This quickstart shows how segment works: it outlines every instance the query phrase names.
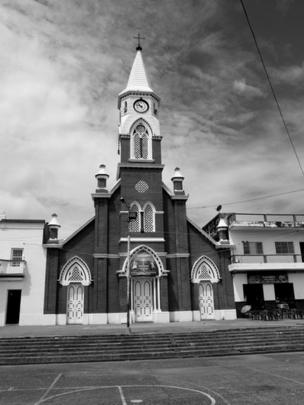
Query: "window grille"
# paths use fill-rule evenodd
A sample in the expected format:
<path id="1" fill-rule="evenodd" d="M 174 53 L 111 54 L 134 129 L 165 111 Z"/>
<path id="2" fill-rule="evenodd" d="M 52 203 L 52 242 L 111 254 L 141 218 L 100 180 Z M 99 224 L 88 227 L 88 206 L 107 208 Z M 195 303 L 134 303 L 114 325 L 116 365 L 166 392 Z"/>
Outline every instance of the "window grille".
<path id="1" fill-rule="evenodd" d="M 67 277 L 69 281 L 74 282 L 82 282 L 84 279 L 84 277 L 81 269 L 76 265 L 69 271 L 68 277 Z"/>
<path id="2" fill-rule="evenodd" d="M 12 248 L 11 253 L 12 266 L 19 266 L 21 261 L 22 261 L 23 251 L 23 249 L 21 248 Z"/>
<path id="3" fill-rule="evenodd" d="M 144 193 L 149 190 L 149 185 L 144 181 L 143 180 L 139 180 L 135 185 L 135 190 L 139 193 Z"/>
<path id="4" fill-rule="evenodd" d="M 209 271 L 206 265 L 206 264 L 203 263 L 199 268 L 197 273 L 197 277 L 201 280 L 210 280 L 211 278 Z"/>
<path id="5" fill-rule="evenodd" d="M 134 155 L 135 159 L 140 159 L 141 157 L 141 141 L 140 137 L 136 132 L 134 135 Z"/>
<path id="6" fill-rule="evenodd" d="M 144 159 L 147 159 L 148 157 L 148 136 L 147 134 L 143 134 L 142 138 L 141 139 L 142 143 L 141 147 L 142 155 L 141 157 Z"/>
<path id="7" fill-rule="evenodd" d="M 294 246 L 293 242 L 275 242 L 276 253 L 279 254 L 294 254 Z"/>
<path id="8" fill-rule="evenodd" d="M 132 204 L 130 208 L 131 213 L 132 212 L 136 212 L 137 214 L 136 219 L 129 222 L 129 231 L 132 232 L 140 232 L 140 212 L 139 208 L 137 204 Z"/>
<path id="9" fill-rule="evenodd" d="M 244 254 L 261 255 L 263 254 L 263 246 L 262 242 L 251 242 L 245 241 L 247 242 L 243 242 Z"/>
<path id="10" fill-rule="evenodd" d="M 147 204 L 144 210 L 144 232 L 154 232 L 154 212 L 152 206 L 149 204 Z"/>
<path id="11" fill-rule="evenodd" d="M 148 146 L 149 136 L 147 130 L 144 125 L 140 124 L 138 124 L 133 133 L 133 137 L 134 157 L 136 159 L 147 159 L 148 157 Z"/>

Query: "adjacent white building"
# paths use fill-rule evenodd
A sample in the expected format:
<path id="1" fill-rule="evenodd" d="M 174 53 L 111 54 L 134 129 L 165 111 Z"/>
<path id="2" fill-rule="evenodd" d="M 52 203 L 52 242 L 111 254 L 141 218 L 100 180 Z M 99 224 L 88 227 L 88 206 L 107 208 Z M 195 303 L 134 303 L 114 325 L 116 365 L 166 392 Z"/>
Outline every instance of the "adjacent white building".
<path id="1" fill-rule="evenodd" d="M 234 296 L 238 315 L 241 316 L 241 308 L 245 305 L 249 305 L 254 309 L 270 309 L 275 308 L 280 304 L 286 304 L 290 308 L 296 308 L 304 311 L 304 215 L 294 215 L 229 213 L 219 215 L 207 224 L 204 229 L 223 244 L 230 245 L 231 253 L 231 264 L 227 267 L 233 279 Z"/>
<path id="2" fill-rule="evenodd" d="M 0 223 L 0 326 L 9 324 L 32 325 L 41 325 L 48 324 L 48 316 L 43 314 L 46 259 L 46 250 L 43 246 L 43 242 L 46 224 L 44 220 L 23 220 L 1 218 Z"/>

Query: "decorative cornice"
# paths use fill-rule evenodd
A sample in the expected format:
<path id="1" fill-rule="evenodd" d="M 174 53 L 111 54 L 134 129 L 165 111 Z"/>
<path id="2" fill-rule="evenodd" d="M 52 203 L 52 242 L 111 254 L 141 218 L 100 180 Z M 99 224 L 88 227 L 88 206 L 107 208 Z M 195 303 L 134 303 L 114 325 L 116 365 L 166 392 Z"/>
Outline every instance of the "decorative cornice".
<path id="1" fill-rule="evenodd" d="M 146 164 L 149 163 L 153 163 L 156 161 L 153 159 L 134 159 L 130 158 L 129 160 L 128 158 L 128 162 L 133 163 L 137 163 L 141 162 Z"/>
<path id="2" fill-rule="evenodd" d="M 122 168 L 137 168 L 150 168 L 154 169 L 163 170 L 164 166 L 163 164 L 154 164 L 156 163 L 151 164 L 151 160 L 149 163 L 144 162 L 146 161 L 141 161 L 139 162 L 135 160 L 134 162 L 126 163 L 119 163 L 118 166 L 118 170 Z M 136 163 L 137 162 L 139 163 Z"/>
<path id="3" fill-rule="evenodd" d="M 63 245 L 63 242 L 62 241 L 58 243 L 46 243 L 42 245 L 44 248 L 49 249 L 51 248 L 56 249 L 62 249 Z"/>
<path id="4" fill-rule="evenodd" d="M 185 195 L 172 195 L 171 198 L 173 200 L 188 200 L 189 196 L 189 194 Z"/>
<path id="5" fill-rule="evenodd" d="M 167 258 L 188 258 L 190 257 L 190 253 L 174 253 L 170 254 L 167 254 Z"/>
<path id="6" fill-rule="evenodd" d="M 111 198 L 111 193 L 107 192 L 102 192 L 104 193 L 92 193 L 91 195 L 93 200 L 96 199 L 107 199 Z"/>
<path id="7" fill-rule="evenodd" d="M 120 255 L 118 254 L 114 254 L 100 253 L 96 253 L 92 255 L 94 256 L 92 257 L 97 258 L 104 258 L 115 259 L 120 258 Z"/>
<path id="8" fill-rule="evenodd" d="M 154 252 L 160 257 L 167 257 L 167 252 Z M 121 257 L 125 257 L 129 254 L 126 252 L 120 252 L 119 255 Z"/>
<path id="9" fill-rule="evenodd" d="M 130 237 L 130 241 L 133 242 L 164 242 L 165 240 L 164 238 L 160 237 L 140 237 Z M 123 237 L 121 238 L 120 238 L 119 242 L 127 242 L 128 240 L 128 238 L 127 237 Z"/>
<path id="10" fill-rule="evenodd" d="M 125 134 L 120 133 L 119 135 L 119 139 L 130 139 L 130 134 L 127 133 Z M 152 140 L 157 140 L 161 141 L 163 138 L 164 137 L 160 135 L 156 135 L 152 134 Z"/>
<path id="11" fill-rule="evenodd" d="M 119 94 L 118 99 L 118 109 L 120 109 L 121 103 L 125 98 L 131 95 L 147 97 L 145 96 L 153 96 L 160 104 L 160 97 L 156 95 L 153 91 L 142 91 L 138 90 L 138 91 L 135 90 L 131 91 L 132 90 L 124 92 L 124 91 Z"/>

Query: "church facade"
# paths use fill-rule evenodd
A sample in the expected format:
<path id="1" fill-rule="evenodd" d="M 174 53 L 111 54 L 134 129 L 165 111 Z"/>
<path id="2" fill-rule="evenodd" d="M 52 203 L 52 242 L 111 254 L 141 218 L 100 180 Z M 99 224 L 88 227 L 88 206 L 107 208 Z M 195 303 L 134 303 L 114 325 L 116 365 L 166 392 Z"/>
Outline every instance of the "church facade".
<path id="1" fill-rule="evenodd" d="M 97 187 L 92 196 L 96 215 L 63 242 L 58 239 L 58 227 L 54 223 L 49 239 L 44 245 L 47 251 L 44 306 L 44 313 L 53 324 L 97 324 L 135 322 L 167 322 L 212 319 L 236 319 L 236 313 L 233 292 L 232 276 L 228 270 L 230 262 L 230 248 L 213 238 L 187 218 L 186 209 L 187 196 L 183 186 L 183 176 L 177 167 L 172 178 L 172 187 L 167 187 L 162 181 L 163 166 L 161 155 L 161 136 L 158 115 L 160 107 L 160 99 L 150 86 L 139 45 L 131 70 L 126 88 L 118 96 L 118 105 L 120 116 L 118 136 L 120 156 L 116 183 L 110 191 L 107 186 L 108 176 L 105 166 L 101 165 L 96 177 Z"/>

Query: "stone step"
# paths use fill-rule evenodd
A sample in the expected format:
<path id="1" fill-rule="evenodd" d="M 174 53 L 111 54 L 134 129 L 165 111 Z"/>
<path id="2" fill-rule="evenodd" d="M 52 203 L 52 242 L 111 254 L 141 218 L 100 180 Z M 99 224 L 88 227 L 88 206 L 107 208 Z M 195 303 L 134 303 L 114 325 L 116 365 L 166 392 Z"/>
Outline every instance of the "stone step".
<path id="1" fill-rule="evenodd" d="M 0 346 L 0 355 L 7 355 L 10 353 L 18 352 L 25 353 L 36 351 L 39 353 L 49 352 L 68 351 L 82 350 L 91 351 L 105 351 L 109 350 L 114 351 L 119 351 L 125 348 L 136 350 L 152 350 L 150 349 L 161 350 L 167 347 L 201 347 L 220 346 L 227 345 L 232 346 L 238 344 L 253 344 L 259 342 L 269 342 L 276 343 L 288 341 L 289 343 L 296 342 L 303 339 L 304 335 L 294 335 L 286 336 L 279 334 L 271 336 L 271 339 L 266 339 L 264 335 L 255 337 L 253 336 L 248 337 L 244 336 L 231 339 L 226 338 L 220 339 L 198 340 L 193 340 L 184 338 L 183 340 L 176 340 L 173 336 L 169 339 L 159 342 L 152 340 L 144 344 L 140 344 L 127 340 L 118 344 L 115 342 L 108 342 L 105 344 L 101 344 L 97 342 L 81 343 L 73 342 L 73 344 L 69 344 L 58 341 L 54 342 L 48 342 L 48 344 L 40 345 L 35 344 L 21 345 Z"/>
<path id="2" fill-rule="evenodd" d="M 177 333 L 173 332 L 163 333 L 147 333 L 137 334 L 139 333 L 123 334 L 89 335 L 75 335 L 41 336 L 7 337 L 0 338 L 0 342 L 13 341 L 39 340 L 40 341 L 52 339 L 60 339 L 71 340 L 80 339 L 87 340 L 98 339 L 103 340 L 116 339 L 118 340 L 133 337 L 131 338 L 140 340 L 144 339 L 148 339 L 152 336 L 157 339 L 161 339 L 173 335 L 176 337 L 183 337 L 187 336 L 192 337 L 207 336 L 211 335 L 214 336 L 221 335 L 219 336 L 231 335 L 252 334 L 256 335 L 261 334 L 278 332 L 293 333 L 296 331 L 300 331 L 304 332 L 304 326 L 285 326 L 283 327 L 245 328 L 240 329 L 207 331 L 181 332 Z"/>
<path id="3" fill-rule="evenodd" d="M 304 328 L 296 327 L 267 327 L 269 328 L 231 330 L 208 332 L 129 335 L 62 336 L 52 337 L 29 337 L 9 339 L 0 339 L 0 364 L 26 364 L 99 361 L 138 360 L 148 359 L 214 356 L 253 353 L 263 353 L 304 350 Z"/>
<path id="4" fill-rule="evenodd" d="M 194 334 L 187 333 L 181 334 L 170 334 L 162 335 L 154 334 L 141 336 L 137 335 L 113 335 L 101 336 L 97 335 L 89 336 L 75 336 L 39 337 L 1 338 L 0 339 L 0 346 L 5 345 L 11 345 L 22 344 L 24 345 L 37 343 L 42 345 L 49 344 L 54 344 L 57 342 L 61 344 L 77 344 L 82 342 L 86 344 L 90 344 L 90 342 L 107 344 L 109 342 L 119 344 L 125 343 L 127 341 L 135 343 L 133 344 L 144 343 L 150 343 L 152 340 L 161 342 L 162 341 L 167 341 L 169 337 L 174 337 L 175 341 L 187 339 L 188 340 L 210 340 L 210 336 L 212 339 L 235 338 L 239 338 L 242 336 L 250 338 L 251 337 L 264 336 L 291 335 L 304 335 L 304 328 L 295 328 L 277 329 L 267 328 L 267 330 L 250 330 L 237 332 L 233 331 L 224 333 L 222 331 L 208 332 L 202 332 Z"/>
<path id="5" fill-rule="evenodd" d="M 39 342 L 35 341 L 26 343 L 22 342 L 14 343 L 13 342 L 2 344 L 0 343 L 0 353 L 12 350 L 26 350 L 30 348 L 37 350 L 46 350 L 55 349 L 59 347 L 66 348 L 72 347 L 103 348 L 105 349 L 110 348 L 120 348 L 124 346 L 135 347 L 149 347 L 153 346 L 158 347 L 169 345 L 179 345 L 188 344 L 199 345 L 220 344 L 226 342 L 227 340 L 232 344 L 239 341 L 252 342 L 256 341 L 257 339 L 262 340 L 271 339 L 275 341 L 286 339 L 292 340 L 304 338 L 304 333 L 299 334 L 297 333 L 289 334 L 279 333 L 275 333 L 271 335 L 260 335 L 256 336 L 252 335 L 248 336 L 245 335 L 241 336 L 219 337 L 213 338 L 189 338 L 185 337 L 181 338 L 176 338 L 175 336 L 171 336 L 166 339 L 158 340 L 152 338 L 147 341 L 135 342 L 131 338 L 127 338 L 118 342 L 109 340 L 110 341 L 99 342 L 98 340 L 86 342 L 81 340 L 69 342 L 62 340 Z"/>
<path id="6" fill-rule="evenodd" d="M 78 354 L 66 356 L 64 355 L 57 356 L 49 355 L 35 357 L 31 356 L 20 357 L 11 357 L 7 359 L 0 359 L 0 365 L 19 364 L 57 363 L 91 362 L 117 361 L 132 360 L 141 360 L 158 359 L 175 358 L 198 357 L 208 357 L 213 356 L 236 355 L 242 354 L 265 353 L 286 352 L 295 351 L 304 351 L 304 343 L 300 344 L 294 345 L 284 344 L 267 346 L 263 345 L 251 346 L 245 346 L 241 348 L 234 348 L 226 349 L 216 348 L 212 350 L 193 350 L 175 351 L 169 350 L 162 352 L 155 352 L 155 351 L 144 353 L 140 352 L 134 353 L 121 353 L 115 354 L 111 353 L 99 355 L 95 353 L 82 355 Z"/>

